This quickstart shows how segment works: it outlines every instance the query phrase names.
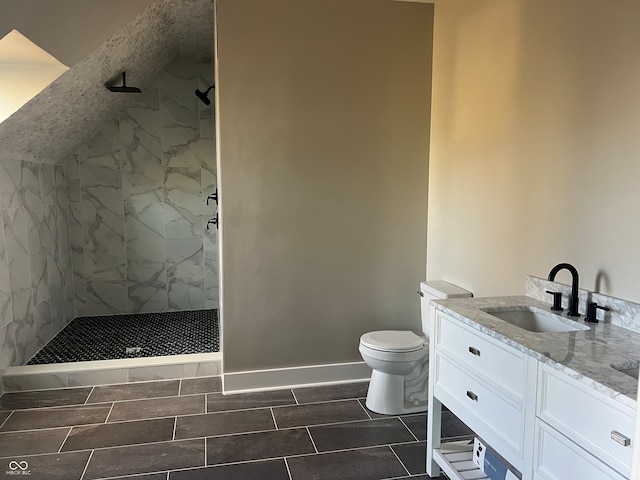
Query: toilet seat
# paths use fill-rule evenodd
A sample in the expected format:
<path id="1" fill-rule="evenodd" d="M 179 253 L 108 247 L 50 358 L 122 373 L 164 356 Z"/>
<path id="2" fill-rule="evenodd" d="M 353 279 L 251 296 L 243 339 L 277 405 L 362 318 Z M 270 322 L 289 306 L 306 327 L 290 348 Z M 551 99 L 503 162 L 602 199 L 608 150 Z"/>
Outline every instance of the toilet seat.
<path id="1" fill-rule="evenodd" d="M 413 352 L 422 349 L 426 343 L 425 339 L 409 331 L 388 330 L 374 331 L 363 334 L 360 339 L 360 344 L 370 349 L 385 352 Z"/>

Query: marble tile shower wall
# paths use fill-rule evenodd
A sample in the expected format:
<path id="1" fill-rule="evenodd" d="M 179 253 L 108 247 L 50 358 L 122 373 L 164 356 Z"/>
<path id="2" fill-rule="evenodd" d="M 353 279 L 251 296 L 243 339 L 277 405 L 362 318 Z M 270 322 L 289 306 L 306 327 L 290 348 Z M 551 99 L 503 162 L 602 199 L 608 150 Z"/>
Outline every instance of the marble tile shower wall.
<path id="1" fill-rule="evenodd" d="M 26 160 L 15 156 L 3 156 L 0 152 L 0 376 L 5 366 L 23 364 L 74 317 L 74 300 L 68 223 L 68 192 L 64 176 L 63 166 Z"/>
<path id="2" fill-rule="evenodd" d="M 68 158 L 65 165 L 69 186 L 70 231 L 76 311 L 78 316 L 121 313 L 218 308 L 217 231 L 205 229 L 207 220 L 215 214 L 215 205 L 206 206 L 206 197 L 216 190 L 215 139 L 212 107 L 202 104 L 193 93 L 196 88 L 204 89 L 213 82 L 213 66 L 209 63 L 197 63 L 184 59 L 176 62 L 162 72 L 155 83 L 134 98 L 136 102 L 105 122 L 97 135 Z"/>

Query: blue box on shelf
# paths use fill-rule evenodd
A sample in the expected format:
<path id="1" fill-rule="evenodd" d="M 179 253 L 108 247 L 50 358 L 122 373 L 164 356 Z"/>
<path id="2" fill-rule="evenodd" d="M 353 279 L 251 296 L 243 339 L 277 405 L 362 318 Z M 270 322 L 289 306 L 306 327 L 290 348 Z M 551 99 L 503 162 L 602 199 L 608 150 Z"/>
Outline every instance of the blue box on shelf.
<path id="1" fill-rule="evenodd" d="M 473 463 L 491 480 L 518 480 L 518 477 L 509 464 L 504 460 L 492 449 L 476 437 L 474 440 L 473 455 Z"/>

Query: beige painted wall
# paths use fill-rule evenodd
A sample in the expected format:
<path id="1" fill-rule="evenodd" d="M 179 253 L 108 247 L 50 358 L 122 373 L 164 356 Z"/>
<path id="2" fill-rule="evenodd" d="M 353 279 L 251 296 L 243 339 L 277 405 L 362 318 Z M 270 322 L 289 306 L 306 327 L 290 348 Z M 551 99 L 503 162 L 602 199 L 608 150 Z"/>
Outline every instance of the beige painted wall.
<path id="1" fill-rule="evenodd" d="M 598 273 L 602 272 L 601 292 L 640 302 L 640 63 L 638 59 L 640 4 L 637 0 L 600 1 L 593 0 L 441 0 L 435 6 L 433 85 L 427 277 L 446 279 L 473 291 L 478 296 L 523 293 L 526 274 L 546 277 L 553 264 L 565 261 L 575 264 L 581 275 L 581 287 L 595 289 Z M 568 274 L 557 279 L 569 282 Z"/>
<path id="2" fill-rule="evenodd" d="M 425 261 L 432 5 L 374 0 L 218 0 L 217 5 L 220 133 L 222 216 L 223 347 L 225 372 L 362 360 L 357 349 L 359 336 L 369 330 L 392 327 L 419 330 L 418 282 L 423 279 Z"/>

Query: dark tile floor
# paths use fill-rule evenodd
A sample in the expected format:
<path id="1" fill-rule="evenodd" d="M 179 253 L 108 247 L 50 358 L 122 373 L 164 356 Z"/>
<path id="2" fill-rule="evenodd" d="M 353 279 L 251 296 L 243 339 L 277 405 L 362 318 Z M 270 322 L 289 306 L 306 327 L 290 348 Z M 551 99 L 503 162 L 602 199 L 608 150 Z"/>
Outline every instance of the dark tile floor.
<path id="1" fill-rule="evenodd" d="M 426 479 L 425 462 L 426 414 L 384 416 L 368 411 L 365 406 L 367 383 L 328 386 L 222 396 L 219 377 L 149 382 L 132 384 L 5 394 L 0 399 L 0 478 L 14 478 L 26 467 L 31 479 L 95 480 L 99 479 L 158 480 L 349 480 Z M 469 436 L 470 431 L 448 411 L 443 419 L 443 437 Z"/>

